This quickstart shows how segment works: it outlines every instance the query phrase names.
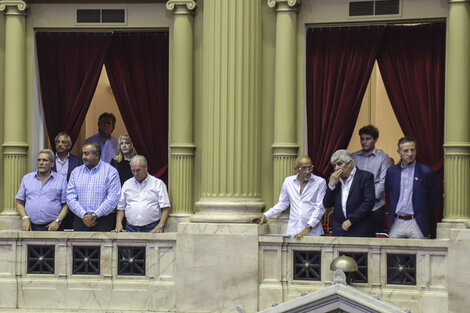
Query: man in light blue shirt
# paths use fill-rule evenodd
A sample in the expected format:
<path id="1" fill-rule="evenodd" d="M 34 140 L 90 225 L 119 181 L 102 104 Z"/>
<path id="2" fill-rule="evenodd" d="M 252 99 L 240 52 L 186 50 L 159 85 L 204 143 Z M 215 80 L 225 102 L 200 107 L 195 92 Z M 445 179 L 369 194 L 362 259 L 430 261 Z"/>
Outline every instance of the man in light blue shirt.
<path id="1" fill-rule="evenodd" d="M 27 174 L 23 178 L 18 192 L 16 196 L 16 208 L 22 220 L 22 230 L 27 231 L 33 230 L 34 231 L 54 231 L 59 229 L 61 223 L 64 219 L 68 212 L 68 208 L 65 195 L 67 184 L 66 179 L 61 175 L 51 171 L 54 161 L 54 154 L 50 149 L 45 149 L 40 151 L 37 157 L 37 164 L 38 170 Z"/>
<path id="2" fill-rule="evenodd" d="M 101 150 L 101 154 L 100 159 L 106 163 L 110 163 L 113 157 L 117 155 L 119 151 L 118 146 L 118 139 L 110 135 L 114 130 L 116 122 L 115 116 L 111 113 L 105 112 L 99 116 L 98 123 L 98 133 L 92 136 L 85 140 L 85 143 L 95 142 L 100 145 Z"/>
<path id="3" fill-rule="evenodd" d="M 111 165 L 100 160 L 101 151 L 100 146 L 96 143 L 93 142 L 89 143 L 85 143 L 82 148 L 82 159 L 84 164 L 78 167 L 73 170 L 67 187 L 67 203 L 70 209 L 75 215 L 73 226 L 75 231 L 110 231 L 114 228 L 115 214 L 115 209 L 119 200 L 121 188 L 120 180 L 117 170 Z"/>
<path id="4" fill-rule="evenodd" d="M 355 164 L 359 169 L 367 171 L 374 175 L 375 199 L 375 203 L 372 212 L 376 233 L 380 233 L 384 232 L 385 211 L 384 190 L 385 178 L 387 170 L 390 166 L 390 157 L 384 152 L 375 148 L 375 146 L 379 136 L 379 131 L 375 126 L 371 125 L 363 126 L 359 131 L 360 141 L 362 149 L 352 154 L 353 159 Z"/>

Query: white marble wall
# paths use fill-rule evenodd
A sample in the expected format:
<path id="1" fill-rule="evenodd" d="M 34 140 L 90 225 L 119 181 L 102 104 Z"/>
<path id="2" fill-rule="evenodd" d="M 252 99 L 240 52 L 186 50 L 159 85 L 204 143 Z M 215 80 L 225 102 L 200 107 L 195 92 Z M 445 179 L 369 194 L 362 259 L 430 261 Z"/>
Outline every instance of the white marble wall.
<path id="1" fill-rule="evenodd" d="M 453 239 L 419 240 L 379 239 L 324 237 L 307 237 L 299 241 L 292 238 L 279 235 L 262 235 L 268 232 L 268 225 L 198 223 L 179 223 L 177 232 L 160 234 L 41 232 L 0 231 L 0 312 L 31 312 L 64 312 L 82 309 L 97 312 L 235 312 L 238 304 L 248 313 L 268 308 L 275 302 L 279 303 L 299 297 L 302 292 L 313 292 L 332 285 L 332 273 L 329 269 L 331 261 L 341 252 L 368 252 L 368 283 L 354 285 L 361 290 L 377 295 L 383 299 L 404 308 L 409 308 L 414 312 L 447 312 L 449 307 L 456 307 L 451 312 L 461 312 L 469 298 L 466 293 L 470 286 L 460 283 L 468 277 L 469 271 L 465 269 L 470 238 L 462 232 Z M 417 254 L 417 286 L 388 285 L 386 281 L 386 253 Z M 145 246 L 147 255 L 146 272 L 145 277 L 117 275 L 117 246 Z M 302 281 L 293 279 L 293 250 L 322 251 L 321 281 Z M 72 275 L 72 249 L 74 245 L 86 246 L 96 245 L 101 247 L 101 273 L 96 276 Z M 55 245 L 55 274 L 27 274 L 27 244 L 42 245 Z"/>
<path id="2" fill-rule="evenodd" d="M 332 237 L 308 237 L 300 241 L 288 237 L 260 236 L 260 272 L 259 309 L 265 309 L 271 306 L 273 302 L 280 303 L 299 297 L 302 292 L 313 292 L 332 285 L 332 273 L 329 269 L 332 260 L 339 255 L 339 252 L 368 252 L 368 283 L 358 284 L 353 285 L 360 289 L 377 295 L 381 298 L 402 307 L 410 308 L 414 312 L 447 312 L 448 302 L 447 284 L 448 254 L 448 240 L 417 240 L 395 239 L 348 238 Z M 387 285 L 387 253 L 400 254 L 416 254 L 416 286 Z M 293 250 L 316 251 L 321 251 L 321 281 L 302 281 L 293 279 Z"/>

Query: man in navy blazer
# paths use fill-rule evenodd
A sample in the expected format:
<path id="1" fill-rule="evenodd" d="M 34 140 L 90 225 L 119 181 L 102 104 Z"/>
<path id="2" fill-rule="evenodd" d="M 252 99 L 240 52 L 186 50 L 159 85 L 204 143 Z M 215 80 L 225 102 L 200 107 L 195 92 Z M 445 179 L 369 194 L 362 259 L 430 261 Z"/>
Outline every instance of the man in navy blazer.
<path id="1" fill-rule="evenodd" d="M 70 136 L 64 132 L 60 132 L 55 138 L 55 147 L 56 151 L 55 160 L 54 166 L 52 167 L 52 171 L 57 172 L 62 175 L 68 180 L 73 169 L 83 164 L 82 159 L 74 155 L 69 152 L 72 146 L 72 142 Z"/>
<path id="2" fill-rule="evenodd" d="M 72 146 L 72 142 L 70 136 L 64 132 L 60 132 L 55 138 L 55 147 L 56 151 L 54 164 L 51 170 L 62 175 L 68 182 L 72 171 L 77 167 L 83 164 L 82 159 L 74 155 L 69 152 Z M 73 229 L 73 221 L 74 215 L 70 212 L 65 218 L 61 226 L 65 229 Z"/>
<path id="3" fill-rule="evenodd" d="M 432 231 L 434 214 L 438 203 L 438 191 L 436 173 L 429 167 L 416 161 L 416 140 L 410 137 L 403 137 L 398 142 L 398 152 L 401 158 L 401 162 L 387 170 L 385 182 L 385 192 L 387 201 L 389 205 L 389 218 L 388 223 L 390 238 L 408 238 L 421 239 L 430 236 Z"/>
<path id="4" fill-rule="evenodd" d="M 325 196 L 323 202 L 325 208 L 334 207 L 332 229 L 332 236 L 371 237 L 375 236 L 375 228 L 373 220 L 372 211 L 375 201 L 374 177 L 372 173 L 356 168 L 350 153 L 346 150 L 338 150 L 332 156 L 330 160 L 335 170 L 330 176 Z"/>

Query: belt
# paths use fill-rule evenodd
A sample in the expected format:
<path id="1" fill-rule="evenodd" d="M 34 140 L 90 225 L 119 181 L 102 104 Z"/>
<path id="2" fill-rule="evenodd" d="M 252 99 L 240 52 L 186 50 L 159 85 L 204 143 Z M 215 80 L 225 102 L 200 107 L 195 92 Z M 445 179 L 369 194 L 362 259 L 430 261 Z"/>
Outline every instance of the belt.
<path id="1" fill-rule="evenodd" d="M 146 227 L 153 226 L 157 226 L 157 224 L 161 221 L 159 220 L 154 222 L 153 222 L 149 224 L 141 226 L 138 226 L 130 224 L 131 225 L 134 227 L 138 228 L 139 229 L 148 228 Z"/>
<path id="2" fill-rule="evenodd" d="M 413 215 L 407 215 L 403 216 L 397 215 L 397 218 L 404 220 L 410 220 L 415 218 L 415 216 Z"/>

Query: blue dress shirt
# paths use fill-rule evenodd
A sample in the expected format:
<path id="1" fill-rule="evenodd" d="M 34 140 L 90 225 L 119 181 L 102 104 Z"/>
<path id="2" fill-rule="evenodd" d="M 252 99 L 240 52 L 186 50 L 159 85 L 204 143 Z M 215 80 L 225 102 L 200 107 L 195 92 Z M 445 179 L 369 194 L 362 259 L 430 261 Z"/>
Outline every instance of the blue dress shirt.
<path id="1" fill-rule="evenodd" d="M 402 168 L 401 173 L 400 190 L 400 194 L 399 198 L 395 212 L 398 215 L 413 215 L 414 213 L 412 201 L 413 193 L 413 185 L 415 168 L 416 160 L 411 164 L 405 168 L 401 165 Z"/>
<path id="2" fill-rule="evenodd" d="M 370 172 L 374 175 L 375 199 L 375 203 L 373 211 L 381 207 L 385 204 L 384 197 L 384 192 L 385 178 L 387 170 L 391 164 L 389 156 L 384 152 L 380 150 L 374 149 L 369 155 L 365 156 L 362 149 L 352 154 L 352 157 L 357 168 Z"/>
<path id="3" fill-rule="evenodd" d="M 85 140 L 85 143 L 94 142 L 99 144 L 101 148 L 101 160 L 107 163 L 110 163 L 114 156 L 116 156 L 119 152 L 119 144 L 117 138 L 111 136 L 107 139 L 105 143 L 101 141 L 99 133 L 98 133 L 94 135 Z"/>
<path id="4" fill-rule="evenodd" d="M 23 178 L 16 196 L 16 199 L 25 201 L 25 207 L 26 213 L 29 217 L 31 222 L 35 224 L 46 224 L 55 220 L 58 216 L 63 206 L 66 202 L 66 192 L 67 182 L 65 178 L 56 172 L 51 172 L 50 178 L 48 178 L 43 185 L 36 171 L 26 174 Z"/>
<path id="5" fill-rule="evenodd" d="M 74 214 L 83 219 L 84 215 L 88 213 L 94 213 L 99 216 L 107 216 L 115 210 L 119 200 L 121 189 L 120 179 L 117 171 L 114 167 L 107 163 L 100 161 L 98 165 L 90 170 L 84 165 L 79 166 L 72 171 L 67 188 L 67 204 Z"/>

